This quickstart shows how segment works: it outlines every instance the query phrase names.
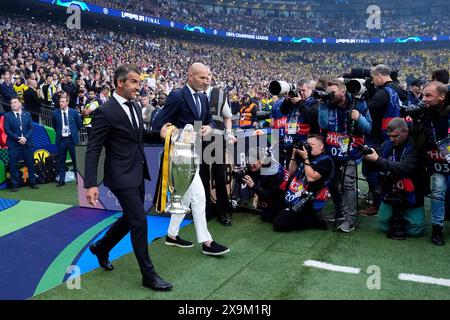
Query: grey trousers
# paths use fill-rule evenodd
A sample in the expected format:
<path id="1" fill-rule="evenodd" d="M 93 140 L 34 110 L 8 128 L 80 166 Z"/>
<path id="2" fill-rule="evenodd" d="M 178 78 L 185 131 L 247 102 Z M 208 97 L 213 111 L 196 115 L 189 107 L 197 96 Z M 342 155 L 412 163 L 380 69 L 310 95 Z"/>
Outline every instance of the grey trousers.
<path id="1" fill-rule="evenodd" d="M 356 191 L 356 177 L 357 163 L 353 160 L 349 160 L 346 162 L 335 162 L 335 172 L 332 184 L 329 189 L 335 208 L 335 212 L 336 216 L 344 216 L 345 219 L 352 219 L 354 223 L 356 219 L 357 196 Z M 344 179 L 343 185 L 342 183 L 342 179 Z M 343 173 L 345 168 L 345 174 Z"/>

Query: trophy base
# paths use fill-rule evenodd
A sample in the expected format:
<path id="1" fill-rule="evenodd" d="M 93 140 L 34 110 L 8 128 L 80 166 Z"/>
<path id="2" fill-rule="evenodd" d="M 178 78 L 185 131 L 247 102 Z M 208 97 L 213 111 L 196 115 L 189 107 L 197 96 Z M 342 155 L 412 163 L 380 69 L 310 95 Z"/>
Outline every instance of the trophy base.
<path id="1" fill-rule="evenodd" d="M 191 212 L 192 211 L 188 208 L 182 207 L 184 206 L 174 204 L 170 204 L 166 209 L 165 211 L 171 214 L 187 214 Z"/>

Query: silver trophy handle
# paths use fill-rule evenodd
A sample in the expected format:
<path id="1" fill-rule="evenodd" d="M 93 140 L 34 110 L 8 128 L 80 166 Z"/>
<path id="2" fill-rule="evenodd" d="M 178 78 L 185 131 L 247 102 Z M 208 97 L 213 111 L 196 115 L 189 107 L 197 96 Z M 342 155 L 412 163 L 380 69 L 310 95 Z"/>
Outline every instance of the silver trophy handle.
<path id="1" fill-rule="evenodd" d="M 190 212 L 190 209 L 182 204 L 182 200 L 193 180 L 198 168 L 199 157 L 195 153 L 194 147 L 195 145 L 195 136 L 192 125 L 187 124 L 181 133 L 175 141 L 172 140 L 172 151 L 170 156 L 169 182 L 171 195 L 170 204 L 167 206 L 166 211 L 173 214 L 186 214 Z"/>

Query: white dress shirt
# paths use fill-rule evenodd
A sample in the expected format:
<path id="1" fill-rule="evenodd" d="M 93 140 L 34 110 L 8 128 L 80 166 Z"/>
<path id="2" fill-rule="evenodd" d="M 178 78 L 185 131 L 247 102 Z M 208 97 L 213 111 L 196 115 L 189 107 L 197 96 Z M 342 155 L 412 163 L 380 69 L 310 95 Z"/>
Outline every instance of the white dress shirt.
<path id="1" fill-rule="evenodd" d="M 67 137 L 71 135 L 69 124 L 69 111 L 68 107 L 65 111 L 61 109 L 61 113 L 62 127 L 62 134 L 61 132 L 62 137 Z M 67 125 L 65 125 L 64 120 L 64 113 L 66 113 L 67 121 Z"/>
<path id="2" fill-rule="evenodd" d="M 194 105 L 197 106 L 197 101 L 199 104 L 201 109 L 201 101 L 199 96 L 197 100 L 196 101 L 196 96 L 193 95 L 196 93 L 198 93 L 188 85 L 187 86 L 191 93 L 193 101 L 194 101 Z"/>
<path id="3" fill-rule="evenodd" d="M 122 97 L 115 92 L 114 91 L 113 96 L 119 103 L 127 115 L 132 126 L 133 128 L 133 124 L 131 116 L 129 107 L 124 103 L 128 101 L 128 100 Z M 139 119 L 137 113 L 136 108 L 134 108 L 134 116 L 136 120 L 137 125 L 139 126 Z"/>

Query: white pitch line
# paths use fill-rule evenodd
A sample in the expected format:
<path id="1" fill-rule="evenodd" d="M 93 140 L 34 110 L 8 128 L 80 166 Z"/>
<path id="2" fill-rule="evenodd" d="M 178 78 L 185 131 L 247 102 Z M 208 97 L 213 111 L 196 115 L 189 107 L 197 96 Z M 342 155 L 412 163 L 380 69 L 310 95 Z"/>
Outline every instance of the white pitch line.
<path id="1" fill-rule="evenodd" d="M 356 268 L 345 266 L 340 266 L 322 262 L 321 261 L 311 260 L 308 260 L 304 261 L 304 266 L 313 267 L 332 271 L 339 272 L 357 274 L 361 273 L 360 272 L 360 268 Z"/>
<path id="2" fill-rule="evenodd" d="M 432 284 L 450 287 L 450 279 L 437 278 L 426 276 L 411 274 L 400 273 L 398 279 L 400 280 L 416 282 L 423 283 Z"/>

